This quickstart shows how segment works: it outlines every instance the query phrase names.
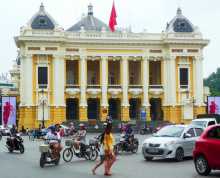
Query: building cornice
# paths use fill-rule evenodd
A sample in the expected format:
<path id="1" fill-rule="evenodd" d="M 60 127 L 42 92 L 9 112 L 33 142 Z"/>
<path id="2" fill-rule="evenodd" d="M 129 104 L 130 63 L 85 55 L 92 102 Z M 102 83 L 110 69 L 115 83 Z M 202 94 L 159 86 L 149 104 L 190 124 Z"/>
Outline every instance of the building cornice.
<path id="1" fill-rule="evenodd" d="M 95 32 L 75 32 L 53 31 L 27 30 L 24 30 L 19 36 L 15 37 L 15 41 L 18 48 L 22 44 L 28 42 L 34 42 L 41 43 L 48 42 L 46 43 L 70 44 L 83 45 L 81 44 L 90 45 L 96 44 L 101 45 L 135 45 L 139 46 L 152 45 L 162 45 L 183 44 L 181 45 L 190 44 L 194 45 L 205 46 L 209 44 L 209 40 L 203 39 L 200 33 L 196 34 L 192 33 L 192 34 L 185 33 L 177 34 L 173 33 L 169 34 L 165 33 L 126 33 L 126 35 L 123 33 L 113 33 L 107 32 L 109 33 Z"/>

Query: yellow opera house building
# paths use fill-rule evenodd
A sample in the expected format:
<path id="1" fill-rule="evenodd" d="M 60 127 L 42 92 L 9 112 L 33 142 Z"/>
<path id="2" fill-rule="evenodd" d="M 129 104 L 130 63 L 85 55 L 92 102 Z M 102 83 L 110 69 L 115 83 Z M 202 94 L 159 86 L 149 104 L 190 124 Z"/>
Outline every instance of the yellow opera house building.
<path id="1" fill-rule="evenodd" d="M 131 30 L 125 29 L 116 30 L 113 34 L 107 25 L 93 15 L 93 5 L 88 5 L 88 14 L 73 26 L 66 30 L 59 26 L 56 22 L 46 11 L 42 3 L 39 10 L 26 25 L 21 28 L 19 36 L 15 37 L 15 41 L 19 51 L 19 73 L 20 77 L 19 82 L 19 126 L 20 128 L 23 124 L 25 128 L 36 128 L 44 120 L 46 126 L 55 123 L 61 123 L 65 121 L 77 121 L 84 122 L 105 121 L 107 115 L 111 116 L 113 120 L 117 120 L 125 122 L 140 119 L 141 114 L 147 121 L 154 120 L 162 120 L 177 123 L 186 123 L 192 120 L 198 114 L 205 113 L 204 95 L 203 86 L 203 48 L 208 45 L 209 40 L 204 39 L 199 29 L 190 22 L 187 18 L 183 16 L 181 9 L 179 8 L 176 15 L 167 25 L 166 29 L 160 33 L 147 33 L 149 32 L 133 33 Z"/>

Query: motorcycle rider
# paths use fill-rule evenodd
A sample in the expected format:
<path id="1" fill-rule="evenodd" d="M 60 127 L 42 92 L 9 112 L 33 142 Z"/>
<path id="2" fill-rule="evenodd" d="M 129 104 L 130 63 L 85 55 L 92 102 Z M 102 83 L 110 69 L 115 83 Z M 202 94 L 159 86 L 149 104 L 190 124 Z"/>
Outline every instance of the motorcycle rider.
<path id="1" fill-rule="evenodd" d="M 11 142 L 13 146 L 14 149 L 17 143 L 17 138 L 16 140 L 17 135 L 16 135 L 18 132 L 17 128 L 15 124 L 13 124 L 11 130 L 10 128 L 10 132 L 11 138 L 12 136 Z"/>
<path id="2" fill-rule="evenodd" d="M 69 134 L 68 132 L 69 135 L 74 135 L 77 131 L 76 130 L 73 122 L 70 122 L 69 127 L 69 132 L 68 130 Z"/>
<path id="3" fill-rule="evenodd" d="M 134 135 L 133 134 L 133 130 L 131 126 L 131 124 L 127 124 L 125 131 L 125 139 L 126 143 L 131 144 L 132 142 L 132 138 Z"/>
<path id="4" fill-rule="evenodd" d="M 11 127 L 10 132 L 11 136 L 16 136 L 16 135 L 18 132 L 15 124 L 13 124 L 12 129 Z"/>
<path id="5" fill-rule="evenodd" d="M 86 142 L 86 136 L 87 132 L 85 128 L 85 126 L 82 122 L 79 126 L 80 128 L 74 136 L 76 139 L 76 150 L 79 154 L 80 150 L 81 152 L 84 151 Z"/>
<path id="6" fill-rule="evenodd" d="M 53 127 L 50 127 L 50 130 L 45 137 L 46 140 L 49 140 L 49 144 L 52 151 L 52 155 L 55 159 L 56 158 L 62 149 L 61 142 L 61 138 L 55 126 L 51 126 Z"/>

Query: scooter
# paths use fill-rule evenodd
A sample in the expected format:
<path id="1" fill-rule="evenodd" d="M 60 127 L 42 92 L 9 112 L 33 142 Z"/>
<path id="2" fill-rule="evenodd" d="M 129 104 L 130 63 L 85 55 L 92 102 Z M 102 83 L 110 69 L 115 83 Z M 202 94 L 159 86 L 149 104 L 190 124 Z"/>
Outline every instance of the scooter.
<path id="1" fill-rule="evenodd" d="M 21 154 L 23 154 L 25 150 L 23 143 L 23 140 L 19 133 L 14 136 L 9 135 L 11 136 L 7 138 L 6 142 L 6 146 L 11 154 L 13 151 L 20 151 Z"/>
<path id="2" fill-rule="evenodd" d="M 52 149 L 54 149 L 53 146 L 53 144 L 50 144 L 47 140 L 44 144 L 40 145 L 39 150 L 41 152 L 40 163 L 40 167 L 43 168 L 44 168 L 45 164 L 50 164 L 59 165 L 60 159 L 60 153 L 57 154 L 55 158 L 54 157 L 52 153 Z"/>
<path id="3" fill-rule="evenodd" d="M 137 138 L 134 138 L 134 134 L 133 136 L 132 134 L 128 140 L 125 139 L 125 134 L 121 134 L 121 136 L 116 143 L 116 145 L 114 147 L 114 152 L 116 155 L 120 153 L 121 152 L 126 152 L 137 153 L 139 144 L 139 142 Z"/>
<path id="4" fill-rule="evenodd" d="M 66 162 L 70 162 L 72 160 L 73 156 L 74 155 L 79 158 L 85 158 L 87 160 L 96 160 L 96 159 L 98 155 L 98 154 L 95 149 L 91 149 L 93 148 L 89 145 L 83 144 L 81 143 L 79 148 L 76 148 L 76 143 L 75 141 L 71 139 L 72 140 L 66 140 L 65 143 L 66 148 L 64 149 L 63 154 L 63 160 Z"/>
<path id="5" fill-rule="evenodd" d="M 100 151 L 101 144 L 100 143 L 100 138 L 98 137 L 94 137 L 94 138 L 89 140 L 89 146 L 91 150 L 90 159 L 90 160 L 95 161 L 97 158 Z"/>

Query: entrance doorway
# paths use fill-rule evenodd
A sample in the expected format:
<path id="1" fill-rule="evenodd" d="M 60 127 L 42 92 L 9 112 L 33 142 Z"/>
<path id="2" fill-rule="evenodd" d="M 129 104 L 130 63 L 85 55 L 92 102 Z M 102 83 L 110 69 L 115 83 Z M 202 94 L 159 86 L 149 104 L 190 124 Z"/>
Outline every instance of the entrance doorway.
<path id="1" fill-rule="evenodd" d="M 120 120 L 121 110 L 121 104 L 120 99 L 115 99 L 111 98 L 113 99 L 109 99 L 109 114 L 112 118 L 114 120 Z"/>
<path id="2" fill-rule="evenodd" d="M 78 120 L 79 118 L 79 100 L 77 99 L 70 98 L 66 100 L 66 116 L 67 120 Z"/>
<path id="3" fill-rule="evenodd" d="M 150 108 L 151 120 L 163 120 L 163 113 L 162 106 L 162 102 L 160 98 L 152 98 L 150 99 L 150 103 L 151 107 Z"/>
<path id="4" fill-rule="evenodd" d="M 129 100 L 130 107 L 129 108 L 129 115 L 130 119 L 134 120 L 138 120 L 140 116 L 141 103 L 141 99 L 133 98 Z"/>
<path id="5" fill-rule="evenodd" d="M 100 111 L 100 100 L 98 99 L 88 99 L 88 107 L 87 111 L 88 119 L 98 120 L 99 119 Z"/>

